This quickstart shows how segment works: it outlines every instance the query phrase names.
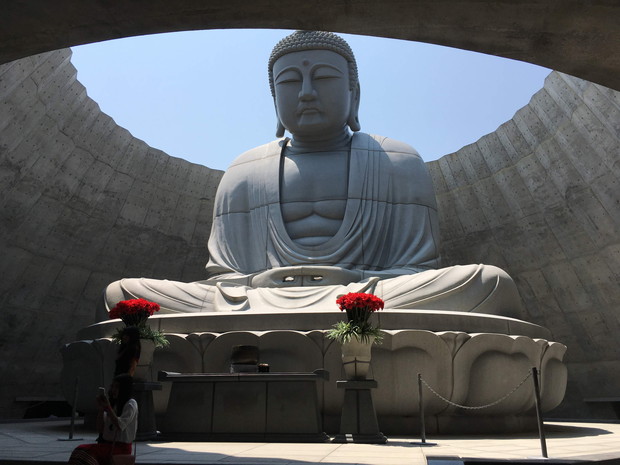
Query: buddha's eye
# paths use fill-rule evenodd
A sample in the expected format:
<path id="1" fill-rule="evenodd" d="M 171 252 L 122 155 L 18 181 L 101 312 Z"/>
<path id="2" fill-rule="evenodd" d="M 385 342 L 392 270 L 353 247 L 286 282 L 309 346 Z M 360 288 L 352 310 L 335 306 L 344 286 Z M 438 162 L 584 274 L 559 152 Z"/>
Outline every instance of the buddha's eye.
<path id="1" fill-rule="evenodd" d="M 322 80 L 337 79 L 340 77 L 338 76 L 314 76 L 313 79 L 319 81 L 317 80 Z"/>
<path id="2" fill-rule="evenodd" d="M 338 79 L 342 76 L 337 75 L 333 73 L 316 73 L 313 77 L 314 80 L 321 80 L 334 79 Z"/>
<path id="3" fill-rule="evenodd" d="M 292 83 L 297 83 L 301 82 L 301 79 L 290 78 L 292 79 L 288 79 L 284 80 L 284 79 L 276 81 L 276 85 Z"/>
<path id="4" fill-rule="evenodd" d="M 312 76 L 313 80 L 337 79 L 342 78 L 343 74 L 341 71 L 330 66 L 318 66 L 315 70 Z"/>
<path id="5" fill-rule="evenodd" d="M 276 85 L 294 83 L 300 83 L 302 79 L 300 74 L 296 72 L 292 71 L 286 71 L 278 76 L 275 82 Z"/>

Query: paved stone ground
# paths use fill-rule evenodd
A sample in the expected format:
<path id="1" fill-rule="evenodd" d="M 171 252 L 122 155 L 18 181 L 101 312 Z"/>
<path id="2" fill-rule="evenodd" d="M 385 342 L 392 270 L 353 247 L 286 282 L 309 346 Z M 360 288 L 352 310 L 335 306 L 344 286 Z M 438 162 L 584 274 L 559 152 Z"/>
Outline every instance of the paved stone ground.
<path id="1" fill-rule="evenodd" d="M 462 463 L 491 462 L 523 463 L 527 462 L 564 463 L 589 462 L 620 463 L 620 423 L 547 422 L 546 427 L 548 460 L 541 458 L 540 442 L 536 434 L 499 435 L 495 436 L 447 436 L 427 438 L 428 445 L 421 446 L 418 438 L 390 437 L 386 445 L 336 444 L 329 443 L 315 444 L 208 442 L 142 442 L 138 444 L 138 464 L 223 464 L 246 465 L 295 465 L 325 463 L 336 465 L 354 464 L 367 465 L 458 465 Z M 74 436 L 81 441 L 66 441 L 69 434 L 69 420 L 0 422 L 0 465 L 34 464 L 39 465 L 65 463 L 76 444 L 94 441 L 95 435 L 78 424 Z"/>

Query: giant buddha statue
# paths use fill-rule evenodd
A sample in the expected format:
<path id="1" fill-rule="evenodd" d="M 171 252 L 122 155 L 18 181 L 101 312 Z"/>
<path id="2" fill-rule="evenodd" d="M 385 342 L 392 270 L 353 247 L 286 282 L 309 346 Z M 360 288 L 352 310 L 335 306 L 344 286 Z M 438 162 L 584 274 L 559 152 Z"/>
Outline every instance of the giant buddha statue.
<path id="1" fill-rule="evenodd" d="M 440 268 L 437 206 L 429 173 L 419 154 L 409 145 L 388 138 L 361 133 L 358 118 L 360 89 L 355 59 L 349 46 L 339 36 L 324 32 L 294 32 L 275 46 L 269 61 L 269 78 L 276 109 L 278 139 L 240 155 L 224 174 L 215 201 L 206 280 L 189 283 L 142 278 L 123 279 L 108 286 L 103 301 L 108 309 L 122 299 L 143 298 L 159 303 L 164 314 L 149 318 L 149 325 L 165 333 L 171 345 L 153 352 L 153 344 L 144 344 L 141 360 L 148 380 L 157 380 L 159 369 L 187 374 L 193 381 L 179 391 L 173 378 L 162 378 L 168 389 L 152 393 L 162 434 L 209 434 L 220 431 L 216 422 L 202 421 L 211 403 L 196 405 L 204 387 L 192 373 L 227 373 L 230 369 L 232 347 L 251 344 L 259 348 L 261 361 L 269 364 L 273 373 L 309 373 L 319 368 L 333 374 L 333 382 L 321 382 L 320 409 L 325 432 L 338 432 L 344 397 L 335 380 L 343 373 L 340 345 L 326 337 L 326 331 L 343 318 L 335 303 L 338 295 L 354 291 L 373 292 L 385 301 L 385 310 L 373 316 L 383 333 L 383 343 L 373 348 L 372 378 L 379 382 L 372 396 L 382 431 L 388 434 L 411 434 L 412 418 L 419 415 L 419 402 L 411 373 L 421 373 L 429 386 L 454 405 L 434 395 L 424 399 L 427 431 L 449 434 L 521 431 L 537 427 L 534 396 L 530 389 L 520 389 L 533 366 L 541 373 L 541 406 L 546 412 L 562 402 L 568 374 L 562 360 L 567 347 L 551 340 L 550 330 L 517 318 L 525 315 L 512 278 L 497 267 L 478 264 Z M 101 321 L 79 331 L 76 341 L 63 347 L 63 387 L 67 400 L 74 397 L 76 377 L 80 379 L 78 409 L 94 416 L 91 392 L 108 383 L 106 367 L 113 367 L 118 347 L 109 338 L 123 324 L 102 314 Z M 483 409 L 459 409 L 455 405 L 488 406 Z M 144 355 L 148 346 L 153 356 L 151 365 Z"/>
<path id="2" fill-rule="evenodd" d="M 107 309 L 128 298 L 145 298 L 159 303 L 163 312 L 280 311 L 333 310 L 337 296 L 347 292 L 371 292 L 384 299 L 386 308 L 456 311 L 520 316 L 521 301 L 512 279 L 498 267 L 480 264 L 440 268 L 437 207 L 430 176 L 420 155 L 409 145 L 388 138 L 359 132 L 360 86 L 355 58 L 347 42 L 333 33 L 297 31 L 281 40 L 273 49 L 268 65 L 269 81 L 276 108 L 278 139 L 240 155 L 223 176 L 215 201 L 206 280 L 189 283 L 142 278 L 124 279 L 110 284 L 104 293 Z M 286 129 L 292 137 L 283 137 Z"/>

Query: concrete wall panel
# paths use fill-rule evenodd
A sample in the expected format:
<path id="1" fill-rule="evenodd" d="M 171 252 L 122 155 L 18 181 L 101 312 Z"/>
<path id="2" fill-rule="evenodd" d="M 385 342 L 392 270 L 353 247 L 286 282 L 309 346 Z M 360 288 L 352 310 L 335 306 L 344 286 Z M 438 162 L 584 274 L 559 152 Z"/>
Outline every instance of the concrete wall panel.
<path id="1" fill-rule="evenodd" d="M 483 262 L 505 267 L 515 279 L 525 303 L 530 320 L 552 330 L 554 339 L 568 345 L 569 393 L 557 415 L 595 415 L 594 409 L 583 402 L 584 397 L 613 396 L 620 382 L 620 372 L 605 372 L 604 366 L 617 362 L 620 350 L 614 341 L 619 330 L 620 286 L 619 246 L 620 240 L 620 192 L 618 178 L 620 132 L 619 93 L 554 71 L 546 80 L 544 88 L 508 122 L 476 143 L 438 161 L 429 163 L 432 175 L 443 174 L 437 185 L 445 263 Z M 463 230 L 453 227 L 461 221 L 469 226 L 482 216 L 489 227 L 480 233 L 470 226 Z M 452 175 L 464 166 L 468 166 L 470 186 L 464 188 L 462 180 Z M 596 377 L 584 376 L 583 367 L 589 364 Z M 478 153 L 471 148 L 475 146 L 487 162 L 486 166 L 480 163 Z M 471 172 L 478 169 L 479 179 L 472 179 Z M 501 249 L 502 262 L 498 261 L 497 246 Z M 473 191 L 475 196 L 461 195 Z"/>
<path id="2" fill-rule="evenodd" d="M 57 396 L 60 371 L 60 347 L 75 338 L 77 330 L 95 322 L 95 307 L 106 284 L 123 276 L 148 276 L 188 280 L 202 280 L 207 259 L 206 244 L 210 228 L 213 198 L 222 173 L 169 156 L 137 139 L 102 112 L 76 78 L 76 71 L 70 62 L 70 51 L 64 50 L 27 58 L 0 67 L 0 177 L 2 193 L 0 197 L 0 346 L 4 355 L 0 365 L 3 387 L 0 396 L 0 417 L 19 416 L 22 412 L 16 398 L 30 395 Z"/>

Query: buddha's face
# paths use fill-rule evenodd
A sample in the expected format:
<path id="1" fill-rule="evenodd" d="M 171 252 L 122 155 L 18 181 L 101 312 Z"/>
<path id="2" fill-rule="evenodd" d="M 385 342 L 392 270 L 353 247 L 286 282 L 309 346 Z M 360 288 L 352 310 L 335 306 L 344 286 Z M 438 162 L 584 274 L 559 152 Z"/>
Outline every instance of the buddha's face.
<path id="1" fill-rule="evenodd" d="M 273 65 L 276 110 L 282 125 L 294 136 L 313 136 L 322 137 L 334 134 L 344 129 L 351 112 L 354 96 L 350 89 L 348 64 L 345 58 L 334 52 L 326 50 L 310 50 L 289 53 L 279 58 Z"/>

